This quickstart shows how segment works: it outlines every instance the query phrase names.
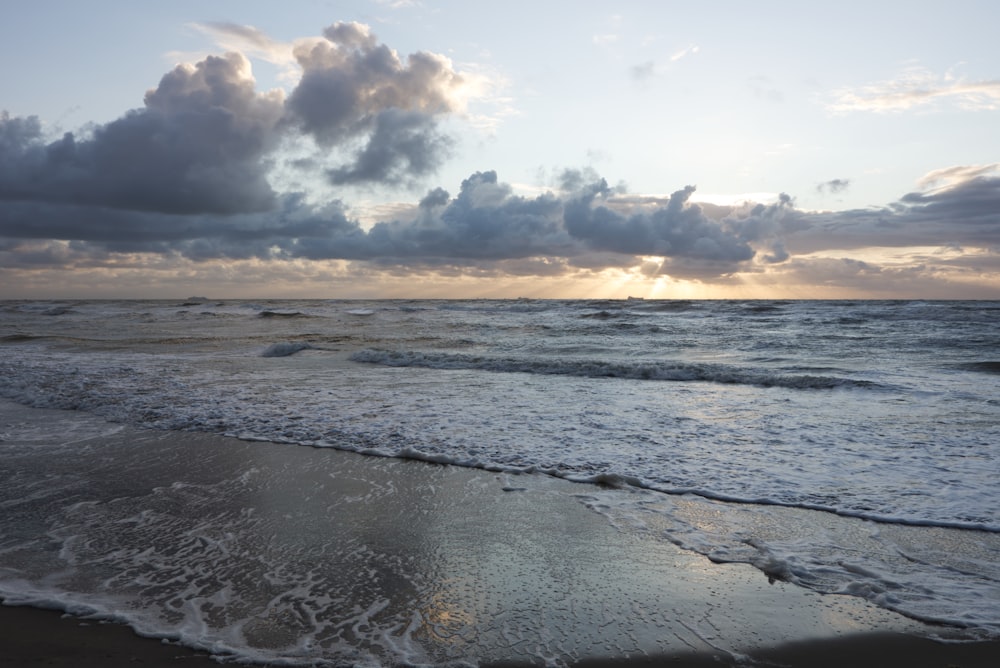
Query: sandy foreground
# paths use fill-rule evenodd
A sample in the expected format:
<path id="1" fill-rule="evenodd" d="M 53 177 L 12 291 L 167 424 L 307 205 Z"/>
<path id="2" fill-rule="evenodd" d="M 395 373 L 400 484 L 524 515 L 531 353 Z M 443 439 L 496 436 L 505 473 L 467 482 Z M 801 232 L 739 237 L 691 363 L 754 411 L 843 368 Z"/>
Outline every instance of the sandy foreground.
<path id="1" fill-rule="evenodd" d="M 225 457 L 197 473 L 199 482 L 245 476 L 247 471 L 282 471 L 268 480 L 268 500 L 286 512 L 296 507 L 295 493 L 316 494 L 309 486 L 322 480 L 322 493 L 335 505 L 338 495 L 366 498 L 365 511 L 323 516 L 321 529 L 348 535 L 362 530 L 383 563 L 402 564 L 400 572 L 382 573 L 385 587 L 406 588 L 419 581 L 426 589 L 388 597 L 418 611 L 428 628 L 415 632 L 431 658 L 461 656 L 485 666 L 558 665 L 601 666 L 893 666 L 982 668 L 1000 666 L 1000 642 L 942 642 L 926 637 L 949 634 L 946 629 L 928 627 L 852 597 L 820 595 L 783 582 L 771 582 L 759 571 L 744 564 L 715 565 L 702 556 L 679 549 L 661 537 L 617 528 L 582 502 L 595 487 L 542 476 L 513 476 L 465 468 L 268 443 L 251 443 L 210 435 L 122 430 L 93 445 L 122 466 L 130 466 L 131 495 L 142 491 L 142 467 L 125 461 L 131 451 L 170 453 L 150 468 L 148 488 L 162 494 L 164 480 L 181 479 L 195 452 L 225 452 Z M 214 665 L 234 658 L 138 635 L 130 627 L 31 607 L 0 605 L 0 666 L 143 666 Z M 33 425 L 75 418 L 61 411 L 34 411 L 0 401 L 1 454 L 15 453 L 0 468 L 34 462 L 47 445 Z M 351 578 L 361 566 L 346 562 L 336 564 L 339 577 Z M 464 644 L 450 655 L 434 650 L 446 642 Z M 30 434 L 30 448 L 17 449 L 19 434 Z M 505 634 L 490 632 L 502 615 Z M 94 486 L 106 472 L 98 467 L 92 472 Z M 545 651 L 530 648 L 542 637 Z M 82 463 L 67 462 L 79 476 Z M 511 633 L 521 644 L 506 645 Z M 0 515 L 0 532 L 10 519 Z"/>
<path id="2" fill-rule="evenodd" d="M 94 668 L 105 666 L 145 666 L 149 668 L 220 665 L 206 653 L 152 639 L 142 638 L 123 625 L 82 620 L 54 611 L 23 607 L 0 606 L 0 666 L 38 666 Z M 852 666 L 859 668 L 895 666 L 921 668 L 995 668 L 1000 652 L 1000 644 L 993 642 L 946 644 L 905 634 L 872 632 L 831 639 L 804 641 L 758 651 L 741 662 L 719 654 L 708 653 L 645 657 L 584 659 L 574 664 L 581 667 L 706 666 L 776 666 L 828 668 Z M 511 663 L 495 663 L 497 667 L 524 665 Z"/>

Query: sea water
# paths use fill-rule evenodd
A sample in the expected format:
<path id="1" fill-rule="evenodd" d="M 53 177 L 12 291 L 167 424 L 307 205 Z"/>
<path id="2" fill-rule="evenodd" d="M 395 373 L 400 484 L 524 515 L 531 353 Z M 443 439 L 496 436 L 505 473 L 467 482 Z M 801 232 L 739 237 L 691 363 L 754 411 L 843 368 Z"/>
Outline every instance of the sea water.
<path id="1" fill-rule="evenodd" d="M 227 434 L 248 440 L 340 449 L 393 458 L 411 458 L 494 471 L 603 483 L 584 496 L 589 512 L 629 534 L 653 535 L 719 562 L 749 562 L 772 578 L 821 592 L 853 595 L 916 619 L 952 625 L 979 636 L 1000 637 L 1000 303 L 949 301 L 546 301 L 526 300 L 423 301 L 165 301 L 7 302 L 0 304 L 0 396 L 32 407 L 74 409 L 122 426 Z M 48 479 L 14 475 L 5 484 L 6 504 L 47 497 L 74 478 L 52 474 Z M 74 546 L 88 545 L 99 528 L 82 521 L 51 530 L 61 537 L 62 559 L 74 559 Z M 0 554 L 22 554 L 26 536 L 7 535 Z M 0 578 L 0 590 L 9 596 L 25 582 Z M 109 429 L 104 421 L 81 429 Z"/>

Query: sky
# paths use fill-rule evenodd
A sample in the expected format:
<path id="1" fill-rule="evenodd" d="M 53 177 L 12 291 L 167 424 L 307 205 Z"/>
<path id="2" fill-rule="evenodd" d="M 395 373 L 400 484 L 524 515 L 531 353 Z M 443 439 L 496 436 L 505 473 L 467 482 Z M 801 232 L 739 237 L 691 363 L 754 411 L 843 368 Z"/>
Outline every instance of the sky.
<path id="1" fill-rule="evenodd" d="M 34 0 L 7 4 L 0 28 L 0 298 L 517 298 L 833 298 L 1000 299 L 1000 5 L 992 1 L 726 2 L 509 0 L 504 3 L 403 0 L 162 2 Z"/>

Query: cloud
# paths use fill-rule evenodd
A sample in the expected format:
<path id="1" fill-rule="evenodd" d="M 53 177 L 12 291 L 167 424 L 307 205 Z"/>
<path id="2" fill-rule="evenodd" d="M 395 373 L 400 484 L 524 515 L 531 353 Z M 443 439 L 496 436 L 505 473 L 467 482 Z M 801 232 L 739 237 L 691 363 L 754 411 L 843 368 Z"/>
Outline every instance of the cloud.
<path id="1" fill-rule="evenodd" d="M 654 60 L 649 60 L 630 68 L 630 73 L 633 79 L 640 81 L 645 81 L 659 74 L 663 68 L 660 68 Z M 695 45 L 691 45 L 675 52 L 668 57 L 666 67 L 668 67 L 699 52 L 700 48 Z"/>
<path id="2" fill-rule="evenodd" d="M 874 83 L 857 88 L 844 88 L 834 91 L 827 106 L 831 111 L 842 113 L 861 111 L 884 113 L 901 112 L 919 108 L 937 110 L 952 107 L 972 111 L 1000 109 L 1000 80 L 988 80 L 970 81 L 963 78 L 955 78 L 949 74 L 938 75 L 927 69 L 918 67 L 909 69 L 896 79 Z"/>
<path id="3" fill-rule="evenodd" d="M 334 185 L 371 183 L 390 184 L 413 184 L 418 179 L 437 170 L 446 157 L 453 142 L 446 136 L 438 132 L 433 119 L 422 113 L 391 108 L 379 112 L 374 119 L 374 127 L 365 145 L 355 156 L 352 164 L 328 170 L 328 178 Z"/>
<path id="4" fill-rule="evenodd" d="M 611 268 L 636 268 L 646 262 L 645 274 L 711 281 L 780 264 L 793 274 L 803 270 L 803 255 L 831 249 L 963 245 L 979 248 L 1000 247 L 1000 179 L 995 166 L 954 166 L 930 173 L 919 181 L 929 187 L 906 194 L 884 208 L 820 213 L 802 212 L 784 193 L 774 203 L 746 203 L 737 207 L 692 204 L 693 185 L 665 197 L 634 196 L 612 187 L 592 169 L 563 171 L 557 189 L 529 197 L 518 195 L 492 171 L 478 172 L 465 179 L 455 197 L 442 188 L 433 188 L 403 216 L 378 222 L 366 231 L 338 201 L 316 207 L 299 194 L 278 194 L 271 210 L 225 213 L 134 210 L 86 204 L 22 199 L 5 202 L 0 209 L 0 233 L 6 257 L 22 254 L 17 264 L 57 263 L 89 257 L 96 264 L 118 255 L 140 253 L 203 262 L 211 260 L 313 261 L 334 260 L 367 263 L 382 270 L 432 269 L 466 275 L 538 273 L 546 276 Z M 846 257 L 843 262 L 810 265 L 826 280 L 852 282 L 878 274 L 879 266 Z M 39 131 L 35 123 L 5 118 L 0 134 L 2 146 L 21 146 Z"/>
<path id="5" fill-rule="evenodd" d="M 421 201 L 414 218 L 375 224 L 365 235 L 355 232 L 349 242 L 342 237 L 299 239 L 289 251 L 292 256 L 314 259 L 352 259 L 413 266 L 459 265 L 484 267 L 488 265 L 535 266 L 551 273 L 558 267 L 625 267 L 637 264 L 636 256 L 649 255 L 669 257 L 678 271 L 708 276 L 730 273 L 755 255 L 739 228 L 742 218 L 720 222 L 707 218 L 698 206 L 686 203 L 693 188 L 675 193 L 666 207 L 644 207 L 640 210 L 630 204 L 621 204 L 629 213 L 618 211 L 613 192 L 603 179 L 583 185 L 581 173 L 569 170 L 562 183 L 577 190 L 559 195 L 549 192 L 530 198 L 514 194 L 510 186 L 499 181 L 496 172 L 478 172 L 463 181 L 458 195 L 453 198 L 441 188 L 430 191 Z"/>
<path id="6" fill-rule="evenodd" d="M 222 57 L 210 57 L 195 65 L 180 65 L 163 77 L 157 88 L 147 91 L 144 107 L 107 124 L 94 128 L 89 137 L 69 133 L 46 145 L 41 140 L 36 121 L 5 117 L 0 120 L 0 136 L 4 137 L 0 159 L 0 200 L 31 200 L 170 213 L 228 213 L 267 210 L 273 206 L 275 195 L 268 182 L 263 157 L 276 147 L 275 129 L 284 112 L 281 93 L 256 94 L 246 58 L 232 53 Z"/>
<path id="7" fill-rule="evenodd" d="M 828 192 L 832 194 L 837 194 L 846 191 L 850 184 L 850 179 L 841 179 L 837 178 L 818 184 L 816 187 L 817 192 L 824 193 Z"/>
<path id="8" fill-rule="evenodd" d="M 669 58 L 670 62 L 677 62 L 692 55 L 696 54 L 700 51 L 700 47 L 696 45 L 692 45 L 675 52 Z"/>
<path id="9" fill-rule="evenodd" d="M 42 126 L 40 120 L 35 116 L 26 118 L 12 117 L 6 110 L 0 113 L 0 157 L 16 156 L 24 153 L 34 143 L 42 139 Z M 6 166 L 3 162 L 0 166 Z"/>
<path id="10" fill-rule="evenodd" d="M 403 181 L 432 173 L 446 157 L 452 143 L 437 130 L 437 118 L 464 109 L 464 79 L 444 56 L 423 52 L 412 54 L 404 62 L 393 50 L 378 42 L 367 26 L 357 23 L 338 23 L 324 30 L 324 39 L 298 45 L 295 56 L 303 70 L 302 79 L 288 98 L 286 119 L 322 147 L 331 148 L 361 142 L 364 146 L 353 154 L 353 162 L 333 168 L 328 175 L 335 184 L 380 183 L 398 184 Z"/>
<path id="11" fill-rule="evenodd" d="M 923 224 L 936 232 L 959 232 L 956 239 L 949 239 L 950 242 L 994 244 L 1000 244 L 1000 176 L 978 175 L 932 191 L 919 191 L 908 193 L 899 200 L 899 215 L 909 225 Z"/>
<path id="12" fill-rule="evenodd" d="M 303 195 L 280 195 L 275 210 L 225 215 L 203 214 L 191 215 L 28 201 L 8 202 L 0 210 L 0 238 L 11 240 L 65 240 L 78 254 L 143 253 L 177 256 L 198 262 L 217 259 L 308 260 L 348 260 L 403 267 L 461 266 L 465 267 L 536 266 L 552 273 L 558 266 L 625 267 L 637 265 L 639 255 L 669 257 L 677 271 L 705 276 L 731 273 L 755 256 L 750 243 L 765 228 L 766 206 L 720 221 L 707 217 L 698 205 L 687 204 L 693 187 L 674 194 L 665 206 L 636 204 L 625 196 L 619 203 L 604 179 L 585 183 L 582 179 L 588 172 L 568 172 L 562 182 L 577 189 L 571 192 L 546 192 L 531 198 L 518 195 L 492 171 L 475 173 L 463 181 L 456 197 L 438 187 L 426 193 L 410 217 L 377 223 L 366 232 L 339 202 L 317 207 L 307 204 Z"/>
<path id="13" fill-rule="evenodd" d="M 878 261 L 869 261 L 848 257 L 801 257 L 783 265 L 779 274 L 780 280 L 812 295 L 827 295 L 833 298 L 856 295 L 879 299 L 907 298 L 930 299 L 996 299 L 996 281 L 1000 273 L 1000 255 L 976 256 L 971 263 L 966 255 L 953 258 L 915 254 L 908 254 L 901 257 Z"/>
<path id="14" fill-rule="evenodd" d="M 643 81 L 653 77 L 656 73 L 656 66 L 654 61 L 647 61 L 631 68 L 631 74 L 633 78 L 639 81 Z"/>
<path id="15" fill-rule="evenodd" d="M 673 194 L 665 207 L 622 214 L 607 206 L 592 204 L 610 193 L 604 180 L 592 186 L 580 196 L 568 202 L 565 215 L 566 228 L 570 235 L 582 241 L 595 250 L 608 251 L 629 255 L 676 257 L 715 262 L 737 263 L 749 260 L 754 256 L 754 250 L 724 220 L 721 224 L 706 217 L 700 207 L 687 202 L 695 189 L 692 185 Z"/>
<path id="16" fill-rule="evenodd" d="M 175 67 L 145 97 L 143 107 L 128 112 L 117 120 L 46 142 L 39 119 L 0 116 L 0 200 L 44 202 L 171 214 L 241 214 L 273 210 L 279 202 L 270 177 L 282 146 L 291 142 L 315 146 L 311 157 L 299 157 L 299 164 L 326 164 L 328 180 L 335 185 L 395 186 L 415 183 L 436 170 L 448 156 L 454 142 L 438 129 L 438 118 L 462 110 L 469 96 L 462 77 L 445 57 L 419 51 L 403 60 L 360 23 L 337 23 L 325 29 L 323 37 L 298 42 L 293 52 L 303 74 L 287 98 L 282 91 L 257 92 L 247 57 L 234 52 Z M 208 23 L 214 31 L 261 52 L 278 52 L 280 46 L 252 27 Z"/>
<path id="17" fill-rule="evenodd" d="M 458 196 L 453 198 L 441 188 L 431 191 L 421 202 L 416 217 L 412 220 L 377 223 L 368 233 L 364 245 L 358 247 L 356 259 L 392 259 L 434 264 L 442 262 L 520 259 L 534 256 L 563 255 L 577 251 L 576 243 L 563 231 L 561 223 L 562 204 L 556 197 L 547 193 L 531 199 L 514 195 L 508 185 L 498 182 L 496 172 L 477 172 L 462 182 Z M 340 248 L 331 246 L 323 249 L 324 254 L 336 256 L 342 253 Z M 305 247 L 303 252 L 315 258 L 316 247 Z"/>
<path id="18" fill-rule="evenodd" d="M 951 167 L 933 171 L 917 181 L 924 189 L 904 194 L 898 200 L 880 208 L 800 215 L 796 220 L 802 227 L 787 237 L 790 251 L 800 253 L 828 249 L 858 249 L 868 247 L 888 247 L 964 245 L 992 248 L 1000 247 L 1000 172 L 996 165 Z"/>
<path id="19" fill-rule="evenodd" d="M 443 56 L 422 52 L 410 55 L 405 64 L 393 50 L 378 42 L 367 26 L 356 23 L 338 23 L 324 30 L 325 39 L 296 47 L 295 55 L 303 70 L 302 79 L 287 101 L 290 118 L 322 145 L 329 146 L 371 130 L 379 113 L 391 109 L 425 114 L 428 118 L 458 110 L 463 79 Z"/>
<path id="20" fill-rule="evenodd" d="M 228 22 L 207 22 L 189 24 L 195 29 L 209 36 L 223 49 L 228 52 L 237 52 L 256 57 L 274 64 L 288 66 L 296 63 L 292 45 L 275 40 L 256 27 Z"/>
<path id="21" fill-rule="evenodd" d="M 212 214 L 182 215 L 75 205 L 57 205 L 35 202 L 12 202 L 0 207 L 0 236 L 7 239 L 58 240 L 78 243 L 80 248 L 86 247 L 114 252 L 174 254 L 195 259 L 231 257 L 236 258 L 254 257 L 267 258 L 279 257 L 283 246 L 300 237 L 349 236 L 361 233 L 357 223 L 348 220 L 342 208 L 333 204 L 316 211 L 304 206 L 301 196 L 283 196 L 276 211 L 221 216 Z"/>
<path id="22" fill-rule="evenodd" d="M 1000 176 L 1000 162 L 984 165 L 965 165 L 953 166 L 932 171 L 920 178 L 916 184 L 921 188 L 931 188 L 939 186 L 950 187 L 967 181 L 985 177 L 995 177 Z"/>
<path id="23" fill-rule="evenodd" d="M 871 247 L 906 248 L 914 246 L 966 248 L 925 264 L 956 272 L 995 271 L 996 261 L 985 249 L 1000 248 L 1000 164 L 949 166 L 923 175 L 913 191 L 880 208 L 818 213 L 799 210 L 787 193 L 767 202 L 696 204 L 694 185 L 658 196 L 627 193 L 624 185 L 612 186 L 592 168 L 563 170 L 551 190 L 522 195 L 489 168 L 469 174 L 454 194 L 427 182 L 455 148 L 443 119 L 465 113 L 472 86 L 482 83 L 457 71 L 447 58 L 422 51 L 401 58 L 361 23 L 338 23 L 290 48 L 301 77 L 289 91 L 257 91 L 247 57 L 233 52 L 174 67 L 145 96 L 143 105 L 108 123 L 50 138 L 39 118 L 0 114 L 0 270 L 52 268 L 157 268 L 239 262 L 253 268 L 281 265 L 284 277 L 337 265 L 340 277 L 401 276 L 412 270 L 436 272 L 440 276 L 514 277 L 599 275 L 604 270 L 654 280 L 665 275 L 714 283 L 734 282 L 739 275 L 791 276 L 814 270 L 819 283 L 882 278 L 888 268 L 850 256 L 821 262 L 810 255 Z M 381 188 L 422 188 L 425 194 L 405 202 L 381 202 L 380 214 L 362 216 L 339 196 Z M 284 47 L 252 27 L 210 23 L 214 31 L 259 52 L 279 53 Z M 281 169 L 292 169 L 329 189 L 326 201 L 285 186 Z M 850 185 L 849 179 L 832 179 L 816 186 L 819 192 L 840 193 Z"/>

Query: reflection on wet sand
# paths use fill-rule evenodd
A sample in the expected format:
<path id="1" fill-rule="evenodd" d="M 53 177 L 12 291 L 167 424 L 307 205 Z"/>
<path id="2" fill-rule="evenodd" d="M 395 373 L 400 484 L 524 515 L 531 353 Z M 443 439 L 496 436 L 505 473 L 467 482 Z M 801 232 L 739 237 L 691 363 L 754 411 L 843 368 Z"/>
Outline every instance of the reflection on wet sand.
<path id="1" fill-rule="evenodd" d="M 729 657 L 790 640 L 839 634 L 856 629 L 917 630 L 919 625 L 852 598 L 821 596 L 782 582 L 770 585 L 760 572 L 746 565 L 721 565 L 677 548 L 655 532 L 614 519 L 610 500 L 625 492 L 540 476 L 512 477 L 484 471 L 269 443 L 249 443 L 210 435 L 116 429 L 60 445 L 79 414 L 17 409 L 30 417 L 20 429 L 34 440 L 19 439 L 17 427 L 6 430 L 1 474 L 10 482 L 0 493 L 4 505 L 0 584 L 10 602 L 49 602 L 126 621 L 143 633 L 179 639 L 190 646 L 256 660 L 310 661 L 325 659 L 371 665 L 393 661 L 437 663 L 459 660 L 568 662 L 585 658 L 660 655 L 694 651 Z M 26 502 L 28 491 L 45 487 L 46 493 Z"/>

